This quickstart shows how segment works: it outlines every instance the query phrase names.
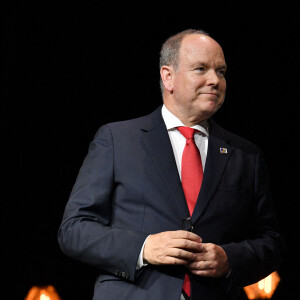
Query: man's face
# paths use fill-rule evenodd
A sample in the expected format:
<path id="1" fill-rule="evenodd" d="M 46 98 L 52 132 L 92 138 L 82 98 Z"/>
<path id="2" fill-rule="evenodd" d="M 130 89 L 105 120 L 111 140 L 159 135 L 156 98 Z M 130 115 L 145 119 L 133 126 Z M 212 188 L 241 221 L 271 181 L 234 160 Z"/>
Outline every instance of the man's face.
<path id="1" fill-rule="evenodd" d="M 218 43 L 209 37 L 198 34 L 192 34 L 185 37 L 182 42 L 179 54 L 179 64 L 178 69 L 174 71 L 172 84 L 172 105 L 176 105 L 176 111 L 178 111 L 190 120 L 197 122 L 207 119 L 215 113 L 224 101 L 226 89 L 226 82 L 225 77 L 226 65 L 224 55 L 222 50 Z"/>

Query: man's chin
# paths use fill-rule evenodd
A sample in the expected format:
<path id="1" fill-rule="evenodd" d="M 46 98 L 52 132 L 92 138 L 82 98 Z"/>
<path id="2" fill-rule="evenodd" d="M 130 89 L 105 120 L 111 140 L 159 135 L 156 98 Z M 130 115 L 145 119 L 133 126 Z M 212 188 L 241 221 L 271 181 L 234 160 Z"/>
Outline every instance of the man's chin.
<path id="1" fill-rule="evenodd" d="M 215 104 L 212 106 L 207 107 L 202 110 L 202 113 L 205 117 L 205 119 L 208 119 L 214 115 L 218 110 L 221 106 L 222 105 L 218 106 Z"/>

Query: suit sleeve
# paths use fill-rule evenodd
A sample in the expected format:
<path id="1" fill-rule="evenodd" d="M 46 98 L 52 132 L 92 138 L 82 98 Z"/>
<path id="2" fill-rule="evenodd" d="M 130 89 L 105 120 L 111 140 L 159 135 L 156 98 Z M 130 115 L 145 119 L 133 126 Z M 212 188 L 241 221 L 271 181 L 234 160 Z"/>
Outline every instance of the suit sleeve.
<path id="1" fill-rule="evenodd" d="M 137 262 L 141 248 L 147 236 L 148 235 L 137 231 L 111 227 L 114 206 L 113 199 L 114 188 L 115 184 L 114 179 L 114 148 L 112 135 L 108 125 L 100 128 L 89 148 L 88 153 L 79 172 L 78 176 L 65 209 L 62 223 L 59 229 L 58 235 L 59 245 L 64 253 L 73 258 L 99 268 L 104 272 L 112 273 L 124 279 L 134 281 Z"/>
<path id="2" fill-rule="evenodd" d="M 276 217 L 275 212 L 269 190 L 269 183 L 268 174 L 262 154 L 259 152 L 256 157 L 253 200 L 255 209 L 251 227 L 252 229 L 249 238 L 243 241 L 221 245 L 227 254 L 231 268 L 231 278 L 235 285 L 243 286 L 251 284 L 265 277 L 277 269 L 281 263 L 285 250 L 285 246 L 281 232 Z"/>

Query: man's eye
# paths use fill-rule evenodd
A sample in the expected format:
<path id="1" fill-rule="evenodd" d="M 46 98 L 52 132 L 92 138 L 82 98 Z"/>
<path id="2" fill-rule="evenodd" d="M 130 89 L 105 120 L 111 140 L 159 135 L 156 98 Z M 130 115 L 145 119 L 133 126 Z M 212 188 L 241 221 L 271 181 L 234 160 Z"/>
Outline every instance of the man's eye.
<path id="1" fill-rule="evenodd" d="M 198 67 L 197 70 L 200 71 L 204 71 L 205 69 L 205 67 Z"/>
<path id="2" fill-rule="evenodd" d="M 218 70 L 218 73 L 223 76 L 225 76 L 226 72 L 226 70 L 224 69 L 220 69 L 222 70 Z"/>

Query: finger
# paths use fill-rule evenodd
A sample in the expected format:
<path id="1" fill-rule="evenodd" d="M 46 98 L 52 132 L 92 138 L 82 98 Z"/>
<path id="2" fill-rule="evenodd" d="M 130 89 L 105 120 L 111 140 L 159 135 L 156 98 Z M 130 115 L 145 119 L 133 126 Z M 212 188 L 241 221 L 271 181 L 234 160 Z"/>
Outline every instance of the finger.
<path id="1" fill-rule="evenodd" d="M 172 257 L 179 260 L 184 261 L 185 261 L 185 264 L 189 263 L 192 261 L 194 261 L 196 256 L 195 253 L 181 249 L 177 248 L 172 248 L 168 249 L 166 257 Z"/>
<path id="2" fill-rule="evenodd" d="M 188 260 L 176 257 L 170 256 L 164 256 L 160 261 L 159 259 L 153 262 L 152 265 L 182 265 L 184 266 L 188 264 L 189 262 Z"/>
<path id="3" fill-rule="evenodd" d="M 195 268 L 191 269 L 189 267 L 190 272 L 196 275 L 206 277 L 223 277 L 224 275 L 224 273 L 215 266 L 215 264 L 210 263 L 208 264 L 207 262 L 207 268 L 205 269 L 200 269 Z M 206 266 L 205 267 L 204 261 L 202 265 L 205 268 Z"/>
<path id="4" fill-rule="evenodd" d="M 227 261 L 227 255 L 222 247 L 219 246 L 214 244 L 208 243 L 202 243 L 202 250 L 198 257 L 198 260 L 208 260 L 213 261 L 217 263 L 221 263 Z"/>
<path id="5" fill-rule="evenodd" d="M 200 262 L 188 264 L 190 272 L 194 274 L 199 276 L 210 277 L 218 277 L 218 273 L 216 268 L 215 267 L 215 262 L 201 261 Z"/>
<path id="6" fill-rule="evenodd" d="M 185 249 L 188 251 L 197 252 L 201 251 L 202 247 L 201 242 L 201 238 L 195 234 L 184 231 L 175 231 L 173 232 L 165 232 L 157 234 L 151 236 L 151 240 L 154 241 L 156 245 L 162 249 L 169 248 L 176 248 Z"/>
<path id="7" fill-rule="evenodd" d="M 192 241 L 188 239 L 174 239 L 170 242 L 170 246 L 174 248 L 178 248 L 188 250 L 186 251 L 198 252 L 202 250 L 202 244 L 199 242 Z"/>
<path id="8" fill-rule="evenodd" d="M 195 259 L 195 255 L 191 249 L 196 249 L 200 247 L 195 241 L 199 241 L 202 239 L 200 237 L 194 234 L 184 231 L 171 231 L 167 232 L 164 232 L 152 235 L 149 236 L 145 243 L 143 254 L 143 259 L 149 263 L 154 264 L 185 264 L 190 261 Z M 188 249 L 184 249 L 185 246 Z"/>
<path id="9" fill-rule="evenodd" d="M 196 234 L 188 231 L 182 230 L 179 230 L 175 231 L 170 231 L 165 233 L 169 233 L 172 237 L 172 238 L 179 239 L 186 239 L 200 243 L 202 242 L 202 238 Z"/>
<path id="10" fill-rule="evenodd" d="M 211 261 L 202 260 L 200 261 L 195 261 L 188 264 L 187 266 L 192 272 L 192 270 L 196 271 L 200 271 L 207 270 L 211 269 L 215 267 L 215 263 Z"/>
<path id="11" fill-rule="evenodd" d="M 195 254 L 191 252 L 180 249 L 172 248 L 168 248 L 161 252 L 156 255 L 151 262 L 151 264 L 158 265 L 164 264 L 181 265 L 185 265 L 189 263 L 193 260 L 195 259 Z"/>

